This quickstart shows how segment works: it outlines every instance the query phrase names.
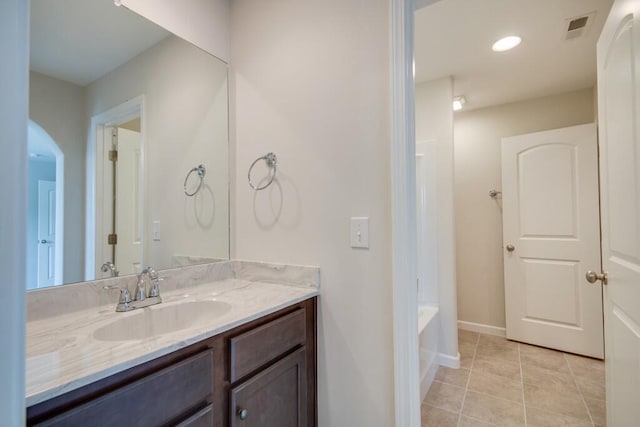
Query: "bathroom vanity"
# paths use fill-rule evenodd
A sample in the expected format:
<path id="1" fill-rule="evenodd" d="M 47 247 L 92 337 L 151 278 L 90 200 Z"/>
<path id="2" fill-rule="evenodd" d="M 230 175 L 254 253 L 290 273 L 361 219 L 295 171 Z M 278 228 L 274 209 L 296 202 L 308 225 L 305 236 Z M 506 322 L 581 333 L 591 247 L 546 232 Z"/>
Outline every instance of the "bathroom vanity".
<path id="1" fill-rule="evenodd" d="M 198 284 L 182 279 L 165 286 L 162 304 L 126 313 L 115 313 L 115 303 L 69 313 L 37 317 L 27 323 L 27 424 L 47 426 L 93 425 L 268 426 L 316 426 L 316 325 L 317 269 L 230 261 L 223 263 L 172 270 L 176 276 L 191 276 Z M 135 326 L 146 322 L 155 323 L 155 329 Z M 94 290 L 99 288 L 100 282 L 83 285 Z M 71 292 L 69 285 L 57 291 Z"/>

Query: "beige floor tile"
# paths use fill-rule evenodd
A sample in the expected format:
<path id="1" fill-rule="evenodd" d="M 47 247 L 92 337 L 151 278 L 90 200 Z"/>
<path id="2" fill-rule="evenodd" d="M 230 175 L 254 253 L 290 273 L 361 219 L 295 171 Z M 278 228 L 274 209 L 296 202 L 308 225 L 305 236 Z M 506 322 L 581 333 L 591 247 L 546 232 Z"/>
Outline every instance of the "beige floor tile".
<path id="1" fill-rule="evenodd" d="M 483 345 L 479 345 L 476 354 L 476 356 L 486 357 L 500 359 L 508 361 L 517 363 L 519 360 L 519 356 L 517 348 L 508 347 L 500 345 L 485 344 Z"/>
<path id="2" fill-rule="evenodd" d="M 560 390 L 556 387 L 534 384 L 525 382 L 524 386 L 525 403 L 527 407 L 531 407 L 558 414 L 589 421 L 589 417 L 582 398 L 578 391 L 570 389 L 564 391 Z"/>
<path id="3" fill-rule="evenodd" d="M 565 356 L 568 362 L 574 376 L 584 378 L 594 382 L 598 382 L 604 384 L 605 378 L 605 371 L 604 362 L 600 360 L 571 354 L 566 354 Z"/>
<path id="4" fill-rule="evenodd" d="M 521 345 L 521 362 L 523 366 L 534 366 L 550 370 L 564 374 L 570 375 L 571 373 L 569 366 L 562 352 L 529 346 Z"/>
<path id="5" fill-rule="evenodd" d="M 458 413 L 451 412 L 426 404 L 421 404 L 421 427 L 456 427 L 458 422 L 459 417 Z"/>
<path id="6" fill-rule="evenodd" d="M 463 399 L 465 394 L 465 389 L 460 387 L 442 383 L 434 380 L 423 402 L 435 407 L 453 412 L 459 412 L 461 408 Z"/>
<path id="7" fill-rule="evenodd" d="M 523 404 L 522 394 L 522 384 L 520 380 L 515 380 L 502 376 L 476 371 L 474 368 L 471 374 L 468 389 L 477 392 L 487 394 L 491 396 L 514 401 Z"/>
<path id="8" fill-rule="evenodd" d="M 564 374 L 554 371 L 538 367 L 538 366 L 527 364 L 529 365 L 523 365 L 523 378 L 525 383 L 537 385 L 554 391 L 572 394 L 577 394 L 579 392 L 574 379 L 575 378 L 568 374 Z"/>
<path id="9" fill-rule="evenodd" d="M 459 423 L 458 427 L 489 427 L 496 426 L 496 424 L 489 423 L 472 418 L 466 416 L 462 416 L 460 420 L 460 425 Z"/>
<path id="10" fill-rule="evenodd" d="M 556 354 L 563 355 L 564 353 L 560 351 L 551 349 L 544 347 L 523 343 L 519 343 L 520 350 L 522 354 Z"/>
<path id="11" fill-rule="evenodd" d="M 588 420 L 574 418 L 544 411 L 527 406 L 526 410 L 527 424 L 528 427 L 565 427 L 563 426 L 572 427 L 591 427 L 591 422 Z"/>
<path id="12" fill-rule="evenodd" d="M 501 376 L 520 381 L 521 379 L 521 371 L 518 363 L 497 359 L 479 356 L 474 359 L 473 369 L 474 371 Z"/>
<path id="13" fill-rule="evenodd" d="M 597 425 L 602 425 L 606 424 L 606 402 L 603 400 L 586 398 L 585 400 L 593 421 Z"/>
<path id="14" fill-rule="evenodd" d="M 476 344 L 463 343 L 459 345 L 458 350 L 460 354 L 461 362 L 461 368 L 469 369 L 474 358 L 476 350 Z"/>
<path id="15" fill-rule="evenodd" d="M 466 396 L 462 413 L 466 416 L 487 422 L 503 426 L 525 426 L 523 405 L 510 401 L 468 391 Z"/>
<path id="16" fill-rule="evenodd" d="M 469 369 L 459 368 L 461 369 L 456 369 L 440 366 L 437 371 L 435 376 L 435 380 L 444 383 L 455 385 L 461 387 L 466 387 L 469 376 Z"/>
<path id="17" fill-rule="evenodd" d="M 584 378 L 579 377 L 575 377 L 580 391 L 585 398 L 604 400 L 606 399 L 606 392 L 604 383 L 594 382 Z"/>
<path id="18" fill-rule="evenodd" d="M 464 343 L 459 343 L 458 350 L 461 354 L 463 354 L 471 356 L 475 353 L 477 346 L 476 344 L 468 343 L 466 342 L 462 342 Z"/>
<path id="19" fill-rule="evenodd" d="M 473 357 L 474 356 L 468 357 L 470 356 L 465 356 L 461 355 L 460 360 L 460 368 L 465 369 L 469 369 L 472 367 Z"/>
<path id="20" fill-rule="evenodd" d="M 502 337 L 481 334 L 478 341 L 478 346 L 498 346 L 504 348 L 508 348 L 517 349 L 518 343 L 514 341 L 507 340 L 506 338 Z"/>
<path id="21" fill-rule="evenodd" d="M 479 336 L 479 334 L 475 332 L 463 330 L 458 329 L 458 343 L 467 343 L 475 345 L 477 343 Z"/>

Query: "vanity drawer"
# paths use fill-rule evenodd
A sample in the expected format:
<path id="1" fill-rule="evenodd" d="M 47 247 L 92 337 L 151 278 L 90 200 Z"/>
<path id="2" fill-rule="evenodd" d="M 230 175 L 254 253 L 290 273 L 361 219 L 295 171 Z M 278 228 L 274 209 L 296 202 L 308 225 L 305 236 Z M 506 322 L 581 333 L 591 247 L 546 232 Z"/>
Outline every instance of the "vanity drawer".
<path id="1" fill-rule="evenodd" d="M 232 383 L 299 345 L 304 345 L 306 340 L 306 310 L 302 308 L 284 316 L 253 329 L 240 335 L 230 338 L 230 379 Z"/>
<path id="2" fill-rule="evenodd" d="M 204 351 L 100 397 L 38 424 L 38 426 L 153 426 L 164 425 L 171 420 L 177 420 L 207 405 L 213 394 L 213 350 L 209 349 Z"/>

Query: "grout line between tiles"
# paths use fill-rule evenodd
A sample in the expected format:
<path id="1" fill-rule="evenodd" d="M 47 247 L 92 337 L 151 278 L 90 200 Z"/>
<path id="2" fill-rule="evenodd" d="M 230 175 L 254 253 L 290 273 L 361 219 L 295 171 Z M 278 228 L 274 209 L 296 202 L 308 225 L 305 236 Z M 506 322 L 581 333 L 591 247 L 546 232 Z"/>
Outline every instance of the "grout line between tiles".
<path id="1" fill-rule="evenodd" d="M 581 399 L 587 411 L 587 413 L 591 422 L 592 426 L 595 426 L 595 423 L 591 414 L 591 412 L 588 405 L 587 404 L 581 388 L 577 381 L 576 376 L 574 373 L 568 358 L 567 359 L 566 353 L 563 353 L 563 355 L 564 359 L 568 366 L 570 371 L 571 377 L 577 389 Z"/>
<path id="2" fill-rule="evenodd" d="M 465 415 L 463 416 L 472 420 L 481 422 L 484 424 L 491 426 L 500 427 L 499 425 L 485 420 L 479 419 L 479 418 L 467 415 Z"/>
<path id="3" fill-rule="evenodd" d="M 462 419 L 463 410 L 467 394 L 473 368 L 473 366 L 476 356 L 479 344 L 480 334 L 478 334 L 475 345 L 474 351 L 469 369 L 469 373 L 465 387 L 463 398 L 461 403 L 457 426 L 458 427 L 460 426 Z"/>
<path id="4" fill-rule="evenodd" d="M 521 344 L 519 342 L 518 345 L 518 357 L 520 372 L 520 378 L 522 398 L 524 417 L 525 427 L 529 426 L 528 425 L 527 414 L 527 406 L 525 398 L 525 393 L 524 376 L 522 364 Z"/>

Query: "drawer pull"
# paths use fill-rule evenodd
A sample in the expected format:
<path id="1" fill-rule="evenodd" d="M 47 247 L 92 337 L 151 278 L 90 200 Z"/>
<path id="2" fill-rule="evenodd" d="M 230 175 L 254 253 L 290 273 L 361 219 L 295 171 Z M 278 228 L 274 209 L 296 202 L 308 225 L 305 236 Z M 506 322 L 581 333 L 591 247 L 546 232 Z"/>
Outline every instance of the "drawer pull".
<path id="1" fill-rule="evenodd" d="M 245 408 L 238 408 L 237 413 L 238 417 L 242 420 L 246 420 L 248 417 L 248 410 Z"/>

